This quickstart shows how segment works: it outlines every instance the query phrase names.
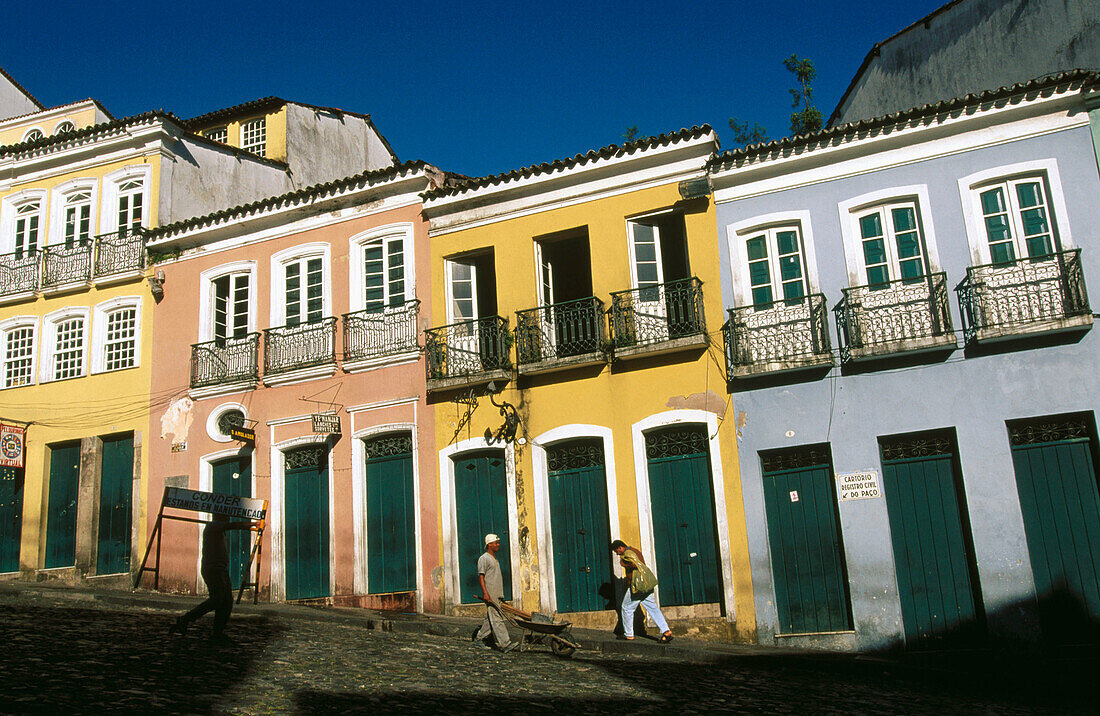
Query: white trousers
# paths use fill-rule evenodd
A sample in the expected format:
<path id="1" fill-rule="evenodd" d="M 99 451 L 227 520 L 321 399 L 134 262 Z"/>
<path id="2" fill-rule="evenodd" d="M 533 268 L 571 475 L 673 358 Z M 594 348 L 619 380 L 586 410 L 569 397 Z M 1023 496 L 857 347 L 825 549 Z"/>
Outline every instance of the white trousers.
<path id="1" fill-rule="evenodd" d="M 486 604 L 486 617 L 477 633 L 476 639 L 480 640 L 484 640 L 492 633 L 498 649 L 506 648 L 510 642 L 510 638 L 506 624 L 495 606 Z"/>
<path id="2" fill-rule="evenodd" d="M 640 603 L 644 607 L 647 614 L 654 622 L 662 635 L 670 629 L 656 602 L 653 591 L 644 594 L 636 595 L 631 591 L 628 585 L 624 593 L 621 609 L 624 637 L 634 637 L 634 615 Z"/>

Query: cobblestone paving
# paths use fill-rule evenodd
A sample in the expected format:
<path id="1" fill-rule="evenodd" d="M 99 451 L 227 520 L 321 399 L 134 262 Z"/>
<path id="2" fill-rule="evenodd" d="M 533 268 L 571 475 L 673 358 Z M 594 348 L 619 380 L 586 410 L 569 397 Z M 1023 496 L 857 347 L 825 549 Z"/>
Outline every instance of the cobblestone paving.
<path id="1" fill-rule="evenodd" d="M 744 659 L 718 665 L 686 665 L 659 658 L 624 657 L 578 652 L 571 661 L 554 658 L 547 650 L 502 655 L 463 639 L 373 631 L 332 621 L 236 616 L 230 629 L 236 644 L 215 647 L 207 638 L 209 619 L 203 620 L 184 638 L 165 635 L 172 618 L 162 613 L 0 603 L 0 712 L 69 713 L 139 712 L 144 713 L 464 713 L 468 712 L 613 714 L 751 712 L 784 713 L 912 713 L 958 712 L 1006 714 L 1074 710 L 1066 701 L 1044 703 L 1038 689 L 1021 689 L 1006 695 L 1002 685 L 955 679 L 949 686 L 908 675 L 863 668 L 851 661 L 820 665 L 776 657 Z"/>

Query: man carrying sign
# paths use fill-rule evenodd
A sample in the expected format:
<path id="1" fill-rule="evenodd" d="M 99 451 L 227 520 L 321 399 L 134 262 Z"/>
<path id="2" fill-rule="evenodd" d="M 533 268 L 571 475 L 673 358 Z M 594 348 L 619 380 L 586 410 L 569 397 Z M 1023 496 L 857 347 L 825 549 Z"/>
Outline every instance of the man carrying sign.
<path id="1" fill-rule="evenodd" d="M 227 514 L 213 514 L 213 520 L 204 527 L 202 539 L 201 573 L 209 594 L 207 599 L 189 612 L 177 618 L 176 622 L 169 628 L 169 633 L 184 635 L 190 623 L 211 611 L 215 612 L 212 636 L 213 640 L 225 642 L 231 641 L 223 634 L 231 613 L 233 603 L 232 586 L 228 568 L 229 562 L 229 555 L 225 532 L 234 529 L 250 529 L 254 523 L 248 521 L 240 522 L 230 522 Z"/>

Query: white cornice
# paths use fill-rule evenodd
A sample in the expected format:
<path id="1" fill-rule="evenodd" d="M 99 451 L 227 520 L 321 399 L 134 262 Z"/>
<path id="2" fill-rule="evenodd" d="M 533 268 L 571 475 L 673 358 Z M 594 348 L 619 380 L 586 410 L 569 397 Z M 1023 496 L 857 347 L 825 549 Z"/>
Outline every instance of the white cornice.
<path id="1" fill-rule="evenodd" d="M 822 145 L 799 148 L 775 158 L 770 154 L 752 158 L 741 166 L 712 171 L 711 178 L 716 204 L 904 165 L 1088 125 L 1087 113 L 1071 111 L 1080 103 L 1080 94 L 1072 93 L 1033 98 L 1025 101 L 987 104 L 979 107 L 910 120 L 894 125 L 865 130 L 859 136 L 824 139 Z"/>

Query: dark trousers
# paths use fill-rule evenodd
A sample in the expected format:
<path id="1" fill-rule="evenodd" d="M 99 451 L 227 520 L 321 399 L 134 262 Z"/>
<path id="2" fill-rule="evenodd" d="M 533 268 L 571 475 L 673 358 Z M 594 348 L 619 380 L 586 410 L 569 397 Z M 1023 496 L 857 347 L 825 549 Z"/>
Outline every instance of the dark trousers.
<path id="1" fill-rule="evenodd" d="M 183 622 L 190 623 L 211 611 L 215 612 L 213 634 L 221 634 L 228 622 L 233 604 L 232 587 L 228 567 L 202 568 L 202 577 L 207 586 L 209 595 L 207 599 L 182 617 Z"/>

